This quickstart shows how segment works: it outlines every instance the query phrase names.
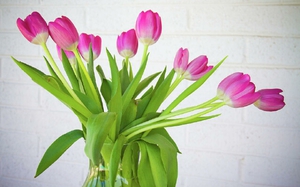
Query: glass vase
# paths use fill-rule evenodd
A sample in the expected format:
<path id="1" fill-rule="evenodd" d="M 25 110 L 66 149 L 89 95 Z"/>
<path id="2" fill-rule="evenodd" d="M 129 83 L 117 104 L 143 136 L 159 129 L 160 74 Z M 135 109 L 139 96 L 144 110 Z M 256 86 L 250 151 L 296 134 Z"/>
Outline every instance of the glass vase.
<path id="1" fill-rule="evenodd" d="M 108 167 L 106 166 L 109 164 L 105 164 L 103 158 L 100 159 L 100 163 L 99 165 L 95 165 L 90 161 L 89 165 L 89 169 L 88 174 L 83 185 L 83 187 L 111 187 L 110 183 L 109 182 L 110 179 Z M 121 164 L 119 167 L 117 176 L 115 182 L 115 187 L 122 187 L 124 183 L 125 185 L 126 183 L 126 179 L 122 178 L 121 173 Z"/>

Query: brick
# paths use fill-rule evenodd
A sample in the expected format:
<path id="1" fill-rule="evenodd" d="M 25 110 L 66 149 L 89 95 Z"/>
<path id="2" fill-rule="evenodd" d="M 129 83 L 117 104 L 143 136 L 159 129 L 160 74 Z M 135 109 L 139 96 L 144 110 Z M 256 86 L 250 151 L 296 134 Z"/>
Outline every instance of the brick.
<path id="1" fill-rule="evenodd" d="M 238 156 L 222 154 L 192 150 L 182 149 L 182 154 L 178 155 L 179 161 L 179 176 L 202 177 L 214 179 L 221 179 L 229 181 L 238 181 L 239 175 L 238 169 L 239 167 L 239 161 L 240 157 Z"/>
<path id="2" fill-rule="evenodd" d="M 262 35 L 278 35 L 282 36 L 290 34 L 290 35 L 294 35 L 299 33 L 294 25 L 299 25 L 299 6 L 255 6 L 233 5 L 204 5 L 202 6 L 197 6 L 191 9 L 191 24 L 190 28 L 194 31 L 219 33 L 221 31 L 228 33 L 242 33 L 249 34 L 247 33 Z"/>
<path id="3" fill-rule="evenodd" d="M 299 52 L 300 46 L 300 38 L 286 38 L 264 37 L 247 37 L 246 59 L 247 63 L 252 64 L 274 66 L 279 66 L 277 65 L 288 67 L 299 67 L 299 62 L 300 56 Z"/>
<path id="4" fill-rule="evenodd" d="M 1 87 L 0 94 L 1 94 L 0 103 L 3 104 L 10 105 L 19 106 L 38 107 L 38 89 L 35 85 L 27 84 L 23 84 L 4 82 L 0 82 Z"/>
<path id="5" fill-rule="evenodd" d="M 30 43 L 19 33 L 0 33 L 1 46 L 0 50 L 0 54 L 2 55 L 13 56 L 25 55 L 32 56 L 36 55 L 35 56 L 39 54 L 39 47 Z"/>
<path id="6" fill-rule="evenodd" d="M 20 155 L 24 156 L 24 155 L 33 157 L 37 156 L 37 151 L 38 137 L 36 136 L 32 133 L 26 133 L 15 131 L 7 131 L 1 130 L 0 133 L 1 134 L 0 139 L 0 149 L 1 157 L 4 155 Z M 4 165 L 5 161 L 5 160 L 1 161 Z"/>
<path id="7" fill-rule="evenodd" d="M 247 156 L 245 158 L 243 170 L 243 176 L 242 181 L 247 183 L 262 184 L 260 185 L 281 186 L 292 187 L 297 186 L 300 182 L 300 170 L 299 172 L 300 164 L 299 159 L 285 159 L 269 158 L 263 157 Z"/>
<path id="8" fill-rule="evenodd" d="M 218 125 L 207 123 L 209 124 L 190 125 L 188 129 L 188 135 L 187 146 L 190 148 L 205 151 L 220 151 L 230 153 L 248 155 L 255 155 L 273 157 L 285 158 L 290 159 L 294 159 L 299 158 L 300 154 L 300 131 L 296 129 L 281 129 L 264 127 L 256 126 L 234 125 L 229 123 L 227 124 Z"/>

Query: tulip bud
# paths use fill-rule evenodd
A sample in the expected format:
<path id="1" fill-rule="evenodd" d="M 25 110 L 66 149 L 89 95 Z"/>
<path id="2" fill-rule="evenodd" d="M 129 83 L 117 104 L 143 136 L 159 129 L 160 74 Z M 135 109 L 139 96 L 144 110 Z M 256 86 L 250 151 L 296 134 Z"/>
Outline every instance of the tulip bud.
<path id="1" fill-rule="evenodd" d="M 94 60 L 99 57 L 101 50 L 101 44 L 102 40 L 101 40 L 100 36 L 95 36 L 92 34 L 89 35 L 85 33 L 81 33 L 83 34 L 80 34 L 79 39 L 78 49 L 81 55 L 86 62 L 89 62 L 89 52 L 90 46 L 91 46 L 93 54 L 93 60 Z"/>
<path id="2" fill-rule="evenodd" d="M 254 104 L 256 107 L 264 111 L 276 111 L 282 109 L 285 105 L 284 100 L 284 96 L 280 94 L 283 91 L 280 89 L 263 89 L 258 91 L 257 91 L 260 95 L 260 97 Z"/>
<path id="3" fill-rule="evenodd" d="M 50 36 L 51 36 L 55 43 L 65 50 L 72 51 L 76 49 L 78 44 L 79 36 L 77 30 L 74 25 L 68 17 L 62 16 L 61 18 L 57 18 L 54 22 L 50 22 L 49 25 Z"/>
<path id="4" fill-rule="evenodd" d="M 213 66 L 207 66 L 208 60 L 207 56 L 203 55 L 200 56 L 196 58 L 189 63 L 188 62 L 189 54 L 188 49 L 184 49 L 180 48 L 177 53 L 174 62 L 174 69 L 175 71 L 186 79 L 189 80 L 197 80 L 200 78 L 213 68 Z"/>
<path id="5" fill-rule="evenodd" d="M 136 21 L 136 33 L 139 40 L 139 41 L 145 45 L 151 45 L 155 43 L 156 43 L 160 36 L 162 31 L 162 25 L 160 15 L 159 17 L 158 13 L 155 13 L 150 10 L 146 11 L 147 12 L 142 11 L 139 15 Z"/>
<path id="6" fill-rule="evenodd" d="M 41 15 L 37 12 L 31 12 L 33 13 L 29 15 L 23 20 L 19 18 L 17 20 L 17 26 L 20 31 L 26 39 L 30 42 L 34 44 L 41 45 L 42 43 L 46 43 L 47 40 L 49 36 L 49 32 L 48 27 L 46 22 Z"/>
<path id="7" fill-rule="evenodd" d="M 239 72 L 232 74 L 228 76 L 220 82 L 220 83 L 217 90 L 217 96 L 222 100 L 229 106 L 236 108 L 240 107 L 244 107 L 253 103 L 260 97 L 260 94 L 255 92 L 255 85 L 251 82 L 250 81 L 250 77 L 248 74 L 244 74 Z"/>
<path id="8" fill-rule="evenodd" d="M 60 48 L 60 46 L 56 45 L 56 47 L 58 54 L 59 59 L 62 61 L 62 55 L 61 50 L 63 50 L 67 57 L 69 61 L 72 65 L 75 65 L 76 64 L 76 60 L 75 55 L 72 51 L 67 51 Z"/>
<path id="9" fill-rule="evenodd" d="M 118 36 L 117 41 L 117 49 L 120 55 L 125 58 L 130 58 L 134 56 L 137 52 L 138 46 L 138 41 L 136 35 L 136 33 L 134 29 L 131 29 L 126 32 L 122 32 L 120 36 Z"/>

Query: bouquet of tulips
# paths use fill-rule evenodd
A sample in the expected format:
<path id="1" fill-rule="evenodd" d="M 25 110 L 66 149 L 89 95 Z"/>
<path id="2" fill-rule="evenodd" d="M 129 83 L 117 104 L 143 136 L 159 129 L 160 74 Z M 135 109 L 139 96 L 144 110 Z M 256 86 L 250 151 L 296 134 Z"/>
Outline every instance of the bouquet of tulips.
<path id="1" fill-rule="evenodd" d="M 181 102 L 200 87 L 217 69 L 222 64 L 226 57 L 214 66 L 209 66 L 207 56 L 201 55 L 190 62 L 188 49 L 180 48 L 175 55 L 174 66 L 171 70 L 164 69 L 147 77 L 143 77 L 147 64 L 149 54 L 148 47 L 156 43 L 161 35 L 162 29 L 161 16 L 150 10 L 139 13 L 135 28 L 122 33 L 117 38 L 116 45 L 118 52 L 124 59 L 118 63 L 115 57 L 106 49 L 110 72 L 104 72 L 100 64 L 95 67 L 94 62 L 101 53 L 101 37 L 83 33 L 79 35 L 77 29 L 67 17 L 63 16 L 48 24 L 38 12 L 34 12 L 23 20 L 19 18 L 17 22 L 17 26 L 26 39 L 30 42 L 41 46 L 45 52 L 44 60 L 49 70 L 47 74 L 27 64 L 13 58 L 14 62 L 39 85 L 45 89 L 67 106 L 78 118 L 82 126 L 59 137 L 46 151 L 40 162 L 35 175 L 38 176 L 57 160 L 74 142 L 81 138 L 85 140 L 85 153 L 93 167 L 101 164 L 106 170 L 108 186 L 122 186 L 115 182 L 121 177 L 123 186 L 175 186 L 177 178 L 177 156 L 179 149 L 165 128 L 175 126 L 185 125 L 210 119 L 220 115 L 210 113 L 225 105 L 235 108 L 247 106 L 253 104 L 260 109 L 266 111 L 275 111 L 280 109 L 285 105 L 281 89 L 265 89 L 256 91 L 255 86 L 250 80 L 250 75 L 239 72 L 234 73 L 223 79 L 219 84 L 215 95 L 209 100 L 202 103 L 195 102 L 194 106 L 176 109 Z M 184 90 L 164 109 L 160 111 L 161 105 L 177 86 L 184 80 L 189 80 L 194 82 Z M 57 46 L 58 55 L 63 65 L 64 76 L 51 55 L 46 44 L 49 34 Z M 144 48 L 142 57 L 137 73 L 133 72 L 130 60 L 137 52 L 139 42 Z"/>

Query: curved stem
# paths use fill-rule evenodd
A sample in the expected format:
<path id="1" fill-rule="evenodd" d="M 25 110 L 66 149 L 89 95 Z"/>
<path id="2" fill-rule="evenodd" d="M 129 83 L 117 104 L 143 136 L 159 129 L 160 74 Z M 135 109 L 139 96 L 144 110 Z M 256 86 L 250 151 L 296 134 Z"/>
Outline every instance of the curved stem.
<path id="1" fill-rule="evenodd" d="M 167 98 L 173 91 L 184 78 L 184 77 L 179 75 L 178 73 L 177 76 L 175 80 L 170 87 L 167 94 L 166 94 L 165 98 Z"/>
<path id="2" fill-rule="evenodd" d="M 161 115 L 158 117 L 148 121 L 142 123 L 129 129 L 125 130 L 122 134 L 126 135 L 125 136 L 135 132 L 136 131 L 142 128 L 149 126 L 154 123 L 165 119 L 177 116 L 203 108 L 204 108 L 208 105 L 209 105 L 215 101 L 219 99 L 218 98 L 217 96 L 199 105 L 194 106 L 182 109 L 169 113 L 165 115 Z"/>
<path id="3" fill-rule="evenodd" d="M 81 101 L 77 96 L 70 86 L 67 82 L 63 75 L 62 74 L 55 62 L 50 52 L 49 51 L 47 46 L 46 43 L 45 43 L 41 44 L 41 45 L 46 54 L 47 58 L 48 60 L 49 58 L 49 64 L 50 62 L 51 66 L 61 81 L 62 83 L 68 91 L 73 98 L 79 103 L 85 107 Z"/>
<path id="4" fill-rule="evenodd" d="M 201 112 L 190 116 L 185 118 L 178 119 L 170 121 L 164 121 L 156 123 L 149 125 L 146 126 L 136 130 L 127 136 L 126 138 L 129 139 L 140 133 L 154 129 L 158 128 L 174 126 L 176 124 L 184 123 L 190 120 L 195 118 L 200 117 L 221 107 L 225 105 L 225 104 L 226 103 L 222 102 L 217 105 Z"/>
<path id="5" fill-rule="evenodd" d="M 98 96 L 97 92 L 93 83 L 90 76 L 89 75 L 85 67 L 83 62 L 77 49 L 76 49 L 72 51 L 74 53 L 77 60 L 78 64 L 87 80 L 93 96 L 99 107 L 100 105 L 101 107 L 102 109 L 102 105 Z"/>

